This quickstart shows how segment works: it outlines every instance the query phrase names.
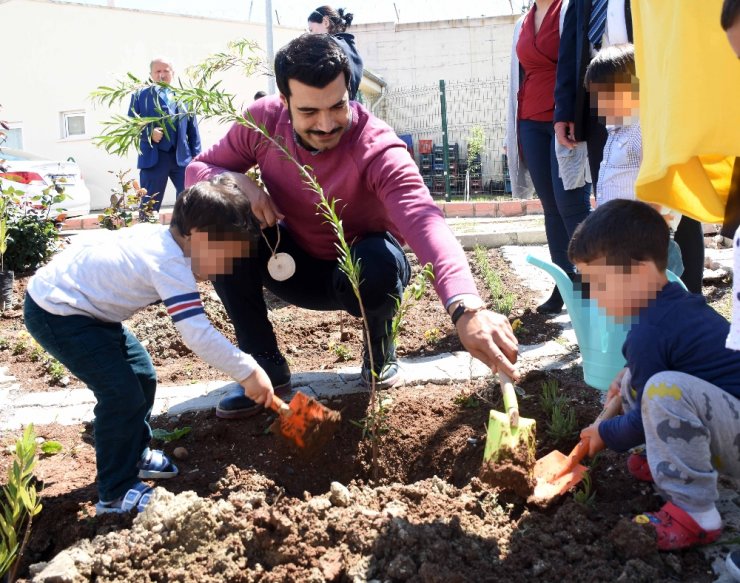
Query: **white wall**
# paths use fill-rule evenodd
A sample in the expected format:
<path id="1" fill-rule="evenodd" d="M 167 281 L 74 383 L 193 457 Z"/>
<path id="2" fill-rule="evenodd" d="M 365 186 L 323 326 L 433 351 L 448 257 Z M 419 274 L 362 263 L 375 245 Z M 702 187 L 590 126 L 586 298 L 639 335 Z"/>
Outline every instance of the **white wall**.
<path id="1" fill-rule="evenodd" d="M 366 65 L 385 80 L 391 88 L 436 84 L 442 79 L 446 81 L 508 77 L 513 29 L 519 15 L 403 24 L 385 23 L 352 25 L 350 30 L 356 37 L 356 43 Z"/>
<path id="2" fill-rule="evenodd" d="M 146 80 L 150 60 L 156 55 L 166 55 L 174 61 L 176 75 L 213 53 L 225 50 L 227 41 L 248 37 L 264 47 L 265 31 L 263 25 L 77 4 L 44 0 L 10 0 L 0 4 L 0 21 L 2 25 L 3 64 L 0 90 L 1 118 L 22 127 L 24 149 L 57 159 L 76 158 L 92 194 L 92 208 L 106 207 L 115 179 L 107 172 L 131 168 L 131 176 L 138 176 L 135 149 L 124 159 L 112 156 L 93 145 L 91 137 L 101 132 L 100 122 L 110 118 L 112 113 L 126 114 L 128 101 L 114 111 L 91 104 L 89 93 L 100 85 L 109 85 L 129 72 Z M 267 90 L 267 78 L 260 75 L 249 78 L 234 74 L 225 78 L 225 87 L 248 104 L 257 90 Z M 87 138 L 62 139 L 60 113 L 68 110 L 86 110 Z M 201 136 L 204 149 L 219 139 L 226 131 L 226 127 L 213 123 L 201 123 Z M 273 30 L 275 51 L 303 31 L 277 27 Z M 165 205 L 174 203 L 174 190 L 170 183 L 165 198 Z"/>

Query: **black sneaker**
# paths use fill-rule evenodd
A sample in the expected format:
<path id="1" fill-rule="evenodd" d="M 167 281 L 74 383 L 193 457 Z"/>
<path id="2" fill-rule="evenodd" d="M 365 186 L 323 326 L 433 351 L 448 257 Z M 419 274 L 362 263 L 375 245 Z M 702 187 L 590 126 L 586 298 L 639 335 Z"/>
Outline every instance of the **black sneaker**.
<path id="1" fill-rule="evenodd" d="M 370 388 L 372 383 L 372 377 L 375 376 L 375 384 L 377 389 L 384 389 L 389 388 L 396 384 L 401 378 L 394 345 L 392 345 L 390 350 L 386 353 L 380 348 L 373 346 L 374 366 L 375 374 L 371 373 L 370 368 L 370 360 L 366 347 L 363 352 L 363 363 L 361 371 L 361 380 L 366 387 Z"/>
<path id="2" fill-rule="evenodd" d="M 256 415 L 264 408 L 251 399 L 245 396 L 242 386 L 237 386 L 226 394 L 219 402 L 216 409 L 216 416 L 220 418 L 229 419 L 247 418 Z M 275 392 L 286 394 L 291 389 L 291 375 L 287 360 L 277 351 L 272 353 L 262 353 L 253 355 L 258 364 L 264 369 L 271 381 Z"/>

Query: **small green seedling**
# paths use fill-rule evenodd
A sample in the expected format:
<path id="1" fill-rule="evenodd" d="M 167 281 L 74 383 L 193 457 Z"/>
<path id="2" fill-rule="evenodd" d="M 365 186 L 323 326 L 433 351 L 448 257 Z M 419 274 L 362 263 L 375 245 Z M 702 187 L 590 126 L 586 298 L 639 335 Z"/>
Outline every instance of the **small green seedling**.
<path id="1" fill-rule="evenodd" d="M 152 437 L 166 443 L 178 440 L 190 433 L 192 428 L 189 425 L 182 428 L 175 428 L 172 432 L 161 428 L 154 429 L 152 432 Z"/>
<path id="2" fill-rule="evenodd" d="M 60 383 L 66 374 L 66 370 L 64 366 L 57 360 L 53 358 L 50 358 L 46 365 L 47 372 L 49 373 L 52 383 L 52 384 L 56 384 Z"/>
<path id="3" fill-rule="evenodd" d="M 574 501 L 585 506 L 593 506 L 595 503 L 596 493 L 592 487 L 592 483 L 589 470 L 583 473 L 581 485 L 574 493 Z"/>
<path id="4" fill-rule="evenodd" d="M 434 346 L 439 343 L 442 337 L 442 334 L 439 328 L 434 327 L 434 328 L 427 329 L 424 333 L 424 337 L 425 343 L 431 346 Z"/>
<path id="5" fill-rule="evenodd" d="M 63 450 L 63 446 L 60 442 L 52 440 L 48 440 L 41 443 L 40 448 L 41 452 L 47 456 L 51 456 L 55 455 L 59 453 Z"/>
<path id="6" fill-rule="evenodd" d="M 557 381 L 553 379 L 548 379 L 542 383 L 542 391 L 540 397 L 540 405 L 545 413 L 549 416 L 552 416 L 554 410 L 563 408 L 564 402 L 564 397 L 558 394 L 559 392 L 559 386 Z"/>
<path id="7" fill-rule="evenodd" d="M 490 294 L 493 310 L 506 316 L 510 314 L 513 308 L 516 297 L 513 293 L 507 291 L 499 274 L 494 271 L 489 262 L 487 250 L 481 246 L 476 246 L 474 250 L 474 260 L 485 282 L 487 288 Z"/>
<path id="8" fill-rule="evenodd" d="M 467 409 L 475 409 L 480 407 L 481 402 L 475 393 L 468 393 L 464 391 L 459 394 L 453 399 L 454 403 L 462 408 Z"/>
<path id="9" fill-rule="evenodd" d="M 547 433 L 557 442 L 567 439 L 573 436 L 575 432 L 577 422 L 575 413 L 572 409 L 565 413 L 562 406 L 557 406 L 552 409 L 551 420 L 548 425 Z"/>
<path id="10" fill-rule="evenodd" d="M 328 346 L 329 350 L 336 356 L 337 362 L 346 362 L 352 359 L 352 353 L 350 349 L 345 345 L 340 343 L 336 343 L 332 341 Z"/>

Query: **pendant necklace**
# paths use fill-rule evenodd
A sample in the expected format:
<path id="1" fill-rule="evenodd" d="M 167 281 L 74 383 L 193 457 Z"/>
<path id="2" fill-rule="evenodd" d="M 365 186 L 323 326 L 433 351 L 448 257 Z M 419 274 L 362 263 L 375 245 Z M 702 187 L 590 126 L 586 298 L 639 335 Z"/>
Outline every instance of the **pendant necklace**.
<path id="1" fill-rule="evenodd" d="M 296 268 L 295 261 L 288 253 L 282 252 L 277 252 L 280 242 L 280 229 L 277 225 L 277 243 L 273 249 L 263 231 L 261 233 L 267 245 L 271 252 L 271 256 L 267 264 L 267 269 L 270 276 L 277 281 L 285 281 L 294 275 Z"/>

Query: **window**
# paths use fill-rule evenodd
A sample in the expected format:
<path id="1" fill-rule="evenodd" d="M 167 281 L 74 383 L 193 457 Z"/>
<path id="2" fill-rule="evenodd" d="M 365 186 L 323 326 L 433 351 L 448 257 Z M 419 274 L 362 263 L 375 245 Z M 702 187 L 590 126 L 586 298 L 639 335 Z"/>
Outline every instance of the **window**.
<path id="1" fill-rule="evenodd" d="M 65 138 L 78 137 L 86 135 L 85 119 L 85 111 L 74 111 L 70 112 L 62 112 L 62 137 Z"/>
<path id="2" fill-rule="evenodd" d="M 0 145 L 6 148 L 22 150 L 23 148 L 23 144 L 22 127 L 13 127 L 14 124 L 10 123 L 10 129 L 1 131 L 5 134 L 3 142 L 3 137 L 0 137 Z"/>

